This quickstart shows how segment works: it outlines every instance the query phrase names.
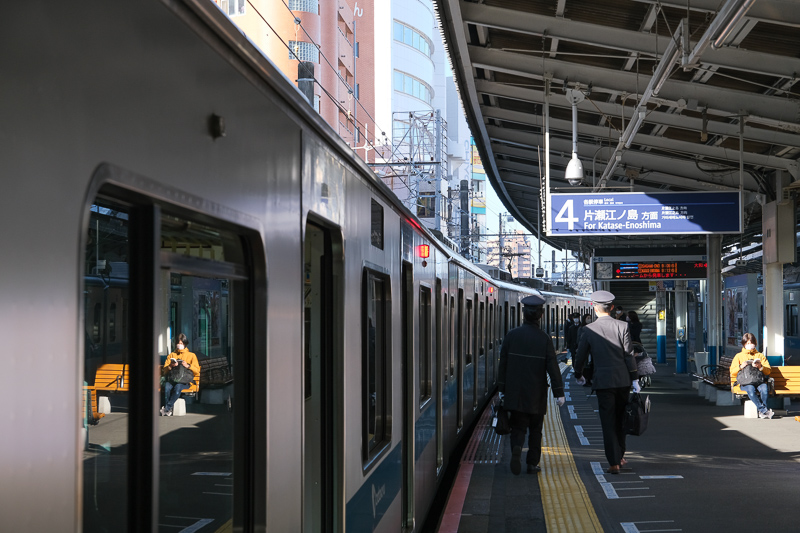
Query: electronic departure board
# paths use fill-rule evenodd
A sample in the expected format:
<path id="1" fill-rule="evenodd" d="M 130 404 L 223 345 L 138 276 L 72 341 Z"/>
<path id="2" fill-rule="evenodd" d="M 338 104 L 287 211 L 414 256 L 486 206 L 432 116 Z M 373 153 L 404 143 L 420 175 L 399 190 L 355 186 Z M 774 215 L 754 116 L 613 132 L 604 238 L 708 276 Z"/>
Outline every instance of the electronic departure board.
<path id="1" fill-rule="evenodd" d="M 707 275 L 707 261 L 667 261 L 661 260 L 659 261 L 635 261 L 613 262 L 594 262 L 595 280 L 648 280 L 671 279 L 705 279 Z"/>

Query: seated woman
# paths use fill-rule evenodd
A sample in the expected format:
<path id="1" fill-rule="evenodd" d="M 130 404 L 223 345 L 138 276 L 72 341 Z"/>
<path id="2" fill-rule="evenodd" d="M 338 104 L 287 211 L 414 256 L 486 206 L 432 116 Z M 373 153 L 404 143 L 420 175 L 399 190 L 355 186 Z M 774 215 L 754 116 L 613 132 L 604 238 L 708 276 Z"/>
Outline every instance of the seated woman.
<path id="1" fill-rule="evenodd" d="M 163 386 L 165 404 L 160 410 L 161 416 L 172 416 L 174 404 L 180 396 L 181 392 L 191 386 L 192 381 L 199 379 L 200 371 L 200 366 L 196 355 L 187 349 L 187 337 L 181 332 L 176 341 L 176 350 L 167 357 L 161 372 L 165 378 Z M 186 373 L 176 372 L 179 365 L 186 369 Z"/>
<path id="2" fill-rule="evenodd" d="M 731 363 L 730 370 L 732 382 L 738 381 L 740 388 L 748 394 L 750 400 L 757 406 L 759 418 L 772 419 L 774 412 L 767 407 L 768 387 L 766 378 L 772 371 L 766 356 L 756 350 L 756 337 L 751 333 L 744 333 L 741 343 L 743 347 L 742 351 L 736 355 Z M 754 378 L 749 376 L 754 373 L 752 368 L 758 371 Z M 750 365 L 752 369 L 746 369 Z"/>

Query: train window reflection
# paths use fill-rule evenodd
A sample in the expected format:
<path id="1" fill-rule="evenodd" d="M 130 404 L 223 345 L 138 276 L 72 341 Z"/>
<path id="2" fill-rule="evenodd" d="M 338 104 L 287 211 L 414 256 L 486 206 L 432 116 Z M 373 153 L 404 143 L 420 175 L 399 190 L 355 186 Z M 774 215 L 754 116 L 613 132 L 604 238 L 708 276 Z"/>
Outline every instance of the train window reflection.
<path id="1" fill-rule="evenodd" d="M 234 356 L 241 347 L 235 337 L 245 300 L 246 269 L 243 264 L 244 252 L 241 240 L 235 233 L 175 216 L 162 215 L 160 289 L 157 299 L 161 314 L 157 331 L 160 383 L 159 429 L 160 433 L 159 480 L 159 523 L 185 527 L 176 517 L 192 516 L 202 520 L 212 520 L 215 527 L 222 527 L 233 515 L 234 421 Z M 179 366 L 187 369 L 183 378 Z"/>
<path id="2" fill-rule="evenodd" d="M 372 460 L 390 440 L 391 428 L 389 424 L 390 406 L 390 367 L 388 359 L 387 334 L 389 326 L 388 319 L 389 280 L 387 276 L 365 269 L 364 282 L 363 342 L 364 346 L 363 368 L 364 378 L 363 414 L 364 418 L 364 442 L 365 460 Z"/>
<path id="3" fill-rule="evenodd" d="M 419 339 L 418 355 L 419 359 L 418 363 L 419 369 L 419 402 L 421 408 L 425 401 L 430 398 L 431 394 L 431 338 L 430 334 L 431 324 L 431 290 L 421 285 L 419 297 Z"/>
<path id="4" fill-rule="evenodd" d="M 110 202 L 99 202 L 91 206 L 90 222 L 84 254 L 84 285 L 83 302 L 86 327 L 84 358 L 84 380 L 82 390 L 82 425 L 84 437 L 83 465 L 83 519 L 85 531 L 127 531 L 128 443 L 128 430 L 127 421 L 128 405 L 129 345 L 125 327 L 117 336 L 115 323 L 116 304 L 128 300 L 128 259 L 130 251 L 128 236 L 128 213 L 125 208 Z"/>

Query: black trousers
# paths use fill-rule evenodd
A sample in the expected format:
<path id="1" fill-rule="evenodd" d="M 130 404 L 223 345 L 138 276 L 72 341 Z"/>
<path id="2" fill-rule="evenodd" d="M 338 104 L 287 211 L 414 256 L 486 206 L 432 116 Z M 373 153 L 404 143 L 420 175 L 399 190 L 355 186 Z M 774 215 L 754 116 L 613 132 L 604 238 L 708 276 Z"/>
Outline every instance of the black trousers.
<path id="1" fill-rule="evenodd" d="M 595 391 L 598 399 L 598 406 L 606 458 L 611 466 L 620 465 L 622 459 L 626 450 L 626 435 L 622 428 L 623 416 L 629 396 L 630 387 L 599 389 Z"/>
<path id="2" fill-rule="evenodd" d="M 528 433 L 528 452 L 526 458 L 526 464 L 534 466 L 538 465 L 541 457 L 541 446 L 544 415 L 530 414 L 517 411 L 511 411 L 510 423 L 512 430 L 510 436 L 510 442 L 512 449 L 516 446 L 524 447 L 525 437 Z"/>

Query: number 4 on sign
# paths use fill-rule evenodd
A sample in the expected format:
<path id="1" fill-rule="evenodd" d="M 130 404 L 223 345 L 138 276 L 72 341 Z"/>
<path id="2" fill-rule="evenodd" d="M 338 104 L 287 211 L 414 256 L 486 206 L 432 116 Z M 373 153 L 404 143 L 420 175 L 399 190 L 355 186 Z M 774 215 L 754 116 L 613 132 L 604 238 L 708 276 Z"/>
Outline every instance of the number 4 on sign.
<path id="1" fill-rule="evenodd" d="M 565 203 L 556 216 L 555 219 L 556 222 L 566 222 L 570 231 L 574 230 L 574 223 L 579 220 L 573 216 L 573 200 L 565 200 Z"/>

